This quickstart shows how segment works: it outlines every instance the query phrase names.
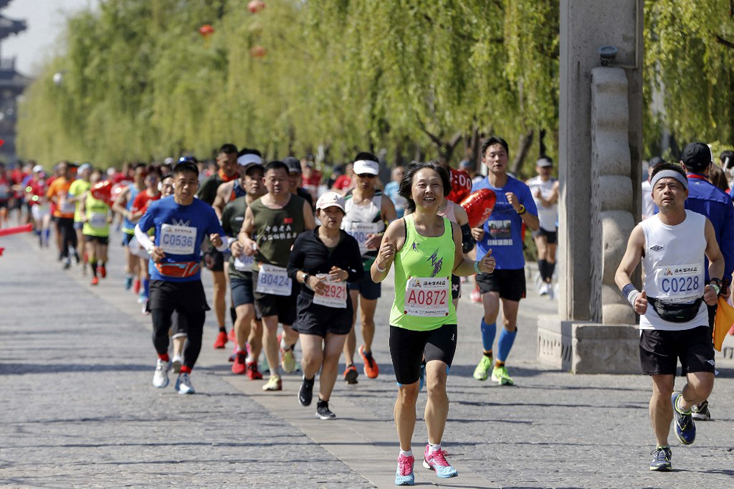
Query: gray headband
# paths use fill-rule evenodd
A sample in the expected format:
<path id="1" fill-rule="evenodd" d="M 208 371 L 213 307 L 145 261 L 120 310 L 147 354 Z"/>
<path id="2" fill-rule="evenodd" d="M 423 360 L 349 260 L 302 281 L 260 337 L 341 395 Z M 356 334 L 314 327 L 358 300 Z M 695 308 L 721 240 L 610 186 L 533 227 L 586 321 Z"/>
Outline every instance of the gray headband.
<path id="1" fill-rule="evenodd" d="M 686 177 L 682 175 L 678 172 L 674 170 L 663 170 L 655 174 L 651 181 L 651 186 L 653 189 L 658 181 L 663 178 L 671 178 L 675 179 L 682 184 L 685 189 L 688 190 L 688 181 Z"/>

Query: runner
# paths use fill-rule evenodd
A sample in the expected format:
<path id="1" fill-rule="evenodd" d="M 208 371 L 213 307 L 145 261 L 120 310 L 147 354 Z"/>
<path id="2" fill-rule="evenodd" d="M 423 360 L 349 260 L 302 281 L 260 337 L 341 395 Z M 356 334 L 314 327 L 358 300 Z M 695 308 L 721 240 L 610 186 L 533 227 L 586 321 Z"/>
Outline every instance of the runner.
<path id="1" fill-rule="evenodd" d="M 415 423 L 421 361 L 425 356 L 428 399 L 425 411 L 428 439 L 424 454 L 423 466 L 435 471 L 439 478 L 455 477 L 459 474 L 446 460 L 441 444 L 449 407 L 446 389 L 447 376 L 456 349 L 457 321 L 454 305 L 449 299 L 451 275 L 468 276 L 478 272 L 491 273 L 495 266 L 490 251 L 477 263 L 463 257 L 461 231 L 459 226 L 438 215 L 438 208 L 451 189 L 449 173 L 442 166 L 432 163 L 409 164 L 399 192 L 407 199 L 409 215 L 390 224 L 381 245 L 379 254 L 371 266 L 372 278 L 377 284 L 386 278 L 394 260 L 395 264 L 395 297 L 390 315 L 390 351 L 399 389 L 395 407 L 395 420 L 400 446 L 395 485 L 414 485 L 413 469 L 414 459 L 411 448 Z"/>
<path id="2" fill-rule="evenodd" d="M 332 186 L 332 190 L 336 191 L 343 195 L 352 187 L 354 174 L 353 167 L 353 163 L 347 163 L 344 168 L 344 173 L 337 178 Z"/>
<path id="3" fill-rule="evenodd" d="M 159 190 L 160 174 L 158 168 L 153 166 L 149 166 L 146 171 L 147 173 L 144 181 L 146 186 L 146 190 L 139 192 L 136 196 L 130 209 L 128 218 L 131 223 L 137 223 L 147 210 L 151 203 L 161 198 L 161 194 Z M 149 270 L 149 258 L 139 258 L 139 266 L 142 285 L 137 302 L 143 305 L 142 311 L 145 315 L 148 312 L 147 305 L 149 298 L 150 277 Z"/>
<path id="4" fill-rule="evenodd" d="M 378 157 L 370 153 L 362 152 L 357 155 L 353 167 L 353 188 L 346 193 L 345 198 L 346 214 L 342 222 L 342 229 L 357 239 L 363 258 L 364 270 L 368 271 L 377 254 L 386 225 L 396 219 L 395 206 L 389 198 L 383 198 L 382 192 L 375 186 L 379 169 Z M 374 317 L 378 299 L 381 295 L 381 286 L 373 281 L 367 272 L 361 282 L 348 284 L 355 314 L 352 325 L 356 324 L 356 313 L 359 309 L 363 343 L 358 350 L 364 364 L 363 371 L 368 378 L 375 379 L 379 374 L 379 367 L 372 354 L 372 345 L 375 333 Z M 343 374 L 345 381 L 350 384 L 357 384 L 358 372 L 354 364 L 354 358 L 356 347 L 356 334 L 354 326 L 349 333 L 344 349 L 346 368 Z"/>
<path id="5" fill-rule="evenodd" d="M 666 162 L 661 157 L 655 156 L 648 161 L 647 172 L 646 178 L 642 183 L 642 221 L 652 216 L 657 213 L 652 197 L 652 188 L 650 184 L 650 179 L 655 168 L 659 165 Z"/>
<path id="6" fill-rule="evenodd" d="M 98 271 L 101 278 L 106 278 L 106 263 L 108 259 L 109 227 L 111 221 L 110 206 L 102 200 L 95 199 L 90 191 L 84 191 L 85 198 L 80 201 L 79 215 L 83 226 L 82 230 L 85 237 L 86 252 L 92 273 L 91 285 L 99 285 Z M 95 169 L 90 172 L 90 186 L 102 180 L 101 170 Z"/>
<path id="7" fill-rule="evenodd" d="M 715 365 L 712 338 L 706 305 L 716 304 L 724 268 L 724 258 L 719 249 L 713 225 L 705 216 L 685 209 L 685 202 L 688 195 L 689 181 L 680 166 L 665 163 L 657 167 L 652 176 L 653 197 L 660 213 L 638 224 L 631 233 L 626 250 L 615 276 L 616 283 L 640 317 L 640 359 L 643 372 L 652 377 L 653 391 L 650 403 L 650 417 L 657 444 L 650 471 L 672 471 L 670 446 L 668 442 L 671 420 L 675 419 L 675 434 L 681 444 L 688 445 L 695 441 L 696 429 L 691 410 L 694 405 L 707 399 L 713 388 Z M 675 376 L 679 358 L 688 381 L 681 392 L 674 392 Z M 631 276 L 641 260 L 645 277 L 643 291 L 638 291 L 632 283 Z M 711 280 L 706 284 L 704 257 L 709 259 L 708 272 Z"/>
<path id="8" fill-rule="evenodd" d="M 557 243 L 557 227 L 558 215 L 559 181 L 551 176 L 553 163 L 549 157 L 541 157 L 536 164 L 537 176 L 528 180 L 526 183 L 530 189 L 538 211 L 539 229 L 533 233 L 537 249 L 537 260 L 540 276 L 538 291 L 540 295 L 547 295 L 553 300 L 554 291 L 552 282 L 555 266 Z"/>
<path id="9" fill-rule="evenodd" d="M 8 220 L 8 214 L 12 197 L 12 181 L 10 175 L 7 171 L 5 164 L 0 162 L 0 228 L 5 227 Z"/>
<path id="10" fill-rule="evenodd" d="M 295 371 L 296 362 L 293 350 L 299 334 L 291 328 L 296 318 L 296 305 L 298 290 L 287 276 L 286 268 L 291 248 L 299 234 L 315 227 L 313 213 L 307 201 L 288 192 L 288 165 L 279 161 L 272 161 L 265 168 L 264 184 L 268 193 L 247 207 L 239 239 L 242 243 L 245 255 L 254 257 L 252 280 L 255 285 L 255 307 L 264 324 L 264 343 L 266 356 L 270 370 L 270 378 L 262 389 L 266 391 L 282 390 L 282 383 L 278 370 L 278 341 L 277 330 L 278 322 L 282 323 L 284 333 L 280 341 L 282 357 L 281 364 L 286 374 Z"/>
<path id="11" fill-rule="evenodd" d="M 405 206 L 407 202 L 404 197 L 399 195 L 399 186 L 405 172 L 405 168 L 402 166 L 395 166 L 392 171 L 392 181 L 388 183 L 385 187 L 384 193 L 392 200 L 396 211 L 397 218 L 402 218 L 405 211 Z"/>
<path id="12" fill-rule="evenodd" d="M 252 273 L 254 257 L 244 255 L 242 242 L 233 239 L 230 245 L 232 255 L 229 260 L 228 272 L 233 306 L 236 313 L 234 324 L 236 349 L 232 369 L 233 374 L 247 374 L 251 380 L 263 379 L 258 369 L 258 361 L 262 348 L 262 322 L 255 315 L 253 282 Z M 223 187 L 230 186 L 230 197 L 236 197 L 225 205 L 222 215 L 222 225 L 228 236 L 238 236 L 243 224 L 247 208 L 251 204 L 265 193 L 263 182 L 264 171 L 259 152 L 248 149 L 249 153 L 241 154 L 238 158 L 240 177 L 233 186 L 227 183 L 220 185 L 219 196 Z M 237 196 L 238 189 L 245 192 L 245 196 Z M 247 346 L 249 341 L 250 347 L 249 360 Z"/>
<path id="13" fill-rule="evenodd" d="M 134 234 L 135 224 L 129 220 L 130 214 L 130 210 L 138 193 L 146 190 L 145 181 L 147 166 L 141 163 L 134 166 L 134 182 L 123 189 L 113 204 L 112 209 L 124 217 L 122 226 L 123 236 L 122 244 L 126 251 L 126 272 L 125 289 L 130 290 L 132 286 L 134 294 L 139 294 L 140 290 L 140 273 L 139 258 L 131 252 L 128 246 Z"/>
<path id="14" fill-rule="evenodd" d="M 289 191 L 294 195 L 296 195 L 307 201 L 313 209 L 313 198 L 310 192 L 302 187 L 303 182 L 301 162 L 297 158 L 291 157 L 287 157 L 282 161 L 288 166 L 289 172 Z"/>
<path id="15" fill-rule="evenodd" d="M 65 160 L 58 164 L 58 171 L 61 176 L 53 181 L 50 185 L 47 192 L 47 198 L 56 204 L 56 209 L 53 215 L 56 217 L 57 233 L 61 236 L 60 249 L 60 259 L 64 261 L 64 269 L 70 268 L 71 264 L 71 258 L 70 253 L 73 253 L 79 264 L 79 258 L 77 250 L 77 237 L 74 227 L 74 220 L 75 204 L 68 201 L 68 191 L 73 181 L 72 172 L 69 165 Z"/>
<path id="16" fill-rule="evenodd" d="M 45 179 L 45 175 L 44 168 L 40 165 L 36 165 L 33 169 L 33 177 L 27 186 L 26 190 L 29 204 L 35 225 L 35 230 L 39 240 L 39 246 L 49 248 L 51 214 L 49 204 L 46 195 L 48 188 Z"/>
<path id="17" fill-rule="evenodd" d="M 300 404 L 305 407 L 311 404 L 316 374 L 321 370 L 316 416 L 321 419 L 333 419 L 335 415 L 329 408 L 329 401 L 338 373 L 338 363 L 348 333 L 352 328 L 354 311 L 352 302 L 347 293 L 346 282 L 359 282 L 364 274 L 360 250 L 357 241 L 340 228 L 345 214 L 345 201 L 337 192 L 327 192 L 317 200 L 316 215 L 321 222 L 320 226 L 301 234 L 296 240 L 288 264 L 288 276 L 293 280 L 303 284 L 298 299 L 298 313 L 294 329 L 298 331 L 303 352 L 302 366 L 303 380 L 298 396 Z"/>
<path id="18" fill-rule="evenodd" d="M 217 250 L 209 247 L 207 242 L 205 246 L 204 261 L 206 268 L 212 272 L 212 276 L 214 288 L 214 307 L 219 329 L 218 334 L 213 345 L 214 349 L 224 349 L 228 340 L 225 323 L 226 307 L 227 279 L 224 272 L 224 255 Z M 218 189 L 223 183 L 234 181 L 238 176 L 237 164 L 238 152 L 237 147 L 232 144 L 224 144 L 219 150 L 216 160 L 218 171 L 204 180 L 196 196 L 211 207 L 214 203 Z M 198 163 L 195 158 L 191 158 L 193 162 Z"/>
<path id="19" fill-rule="evenodd" d="M 194 197 L 198 186 L 198 169 L 195 163 L 186 160 L 173 168 L 175 195 L 152 203 L 135 228 L 135 235 L 139 242 L 149 253 L 154 263 L 150 267 L 151 282 L 149 306 L 152 314 L 153 330 L 153 342 L 159 358 L 153 380 L 153 385 L 158 388 L 165 388 L 169 382 L 168 375 L 172 365 L 168 354 L 169 330 L 172 325 L 172 314 L 176 311 L 178 324 L 187 334 L 184 350 L 184 358 L 176 384 L 178 394 L 195 394 L 189 375 L 194 367 L 200 353 L 205 314 L 209 309 L 200 276 L 200 247 L 207 235 L 214 246 L 221 250 L 227 249 L 222 240 L 224 233 L 214 211 L 208 205 Z M 151 229 L 155 229 L 155 245 L 150 239 L 147 233 Z"/>
<path id="20" fill-rule="evenodd" d="M 505 364 L 516 337 L 519 302 L 526 295 L 523 248 L 521 229 L 523 224 L 535 232 L 539 227 L 536 206 L 529 188 L 526 184 L 508 175 L 507 166 L 509 155 L 508 145 L 504 139 L 492 136 L 482 143 L 482 161 L 489 171 L 487 177 L 473 187 L 472 192 L 486 187 L 496 194 L 496 203 L 490 218 L 483 226 L 472 230 L 472 234 L 477 242 L 477 256 L 482 256 L 491 248 L 496 261 L 496 269 L 493 274 L 479 274 L 476 278 L 483 299 L 484 315 L 481 324 L 483 355 L 474 372 L 474 379 L 485 381 L 491 368 L 491 380 L 501 385 L 513 385 L 514 381 L 508 374 Z M 502 304 L 503 328 L 499 336 L 497 357 L 493 367 L 493 345 L 496 334 L 496 321 L 499 314 L 500 300 Z"/>
<path id="21" fill-rule="evenodd" d="M 86 275 L 88 262 L 87 249 L 83 232 L 84 222 L 81 215 L 81 202 L 86 199 L 87 193 L 91 187 L 90 178 L 92 171 L 92 165 L 89 163 L 84 163 L 79 168 L 77 172 L 77 177 L 71 185 L 68 192 L 68 202 L 74 203 L 75 207 L 74 216 L 74 227 L 77 237 L 78 247 L 82 252 L 82 272 Z"/>

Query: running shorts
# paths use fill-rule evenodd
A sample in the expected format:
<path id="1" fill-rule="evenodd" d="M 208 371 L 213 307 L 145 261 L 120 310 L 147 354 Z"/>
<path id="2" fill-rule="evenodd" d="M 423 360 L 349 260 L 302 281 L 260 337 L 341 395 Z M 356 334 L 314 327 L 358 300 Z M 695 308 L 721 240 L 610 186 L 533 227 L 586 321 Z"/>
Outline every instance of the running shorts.
<path id="1" fill-rule="evenodd" d="M 524 269 L 498 270 L 496 269 L 492 274 L 484 273 L 476 275 L 476 281 L 482 294 L 490 292 L 498 292 L 501 298 L 517 302 L 526 297 L 526 290 L 525 273 Z"/>
<path id="2" fill-rule="evenodd" d="M 549 231 L 542 228 L 537 229 L 539 230 L 533 232 L 532 234 L 534 238 L 541 236 L 545 236 L 548 244 L 557 244 L 558 240 L 557 235 L 557 231 Z"/>
<path id="3" fill-rule="evenodd" d="M 460 299 L 461 295 L 461 278 L 458 276 L 452 275 L 451 279 L 452 287 L 452 300 Z"/>
<path id="4" fill-rule="evenodd" d="M 109 243 L 109 237 L 97 236 L 95 236 L 84 234 L 84 237 L 86 241 L 91 243 L 95 242 L 103 246 L 107 246 Z"/>
<path id="5" fill-rule="evenodd" d="M 123 232 L 122 234 L 123 238 L 122 241 L 122 245 L 123 247 L 127 247 L 134 236 L 134 234 Z"/>
<path id="6" fill-rule="evenodd" d="M 393 366 L 398 384 L 405 385 L 413 384 L 419 380 L 422 361 L 424 356 L 427 363 L 435 360 L 445 362 L 447 367 L 451 366 L 456 349 L 457 331 L 457 324 L 444 325 L 437 329 L 429 331 L 414 331 L 390 325 L 389 345 Z"/>
<path id="7" fill-rule="evenodd" d="M 375 283 L 371 278 L 370 271 L 365 271 L 364 277 L 360 282 L 354 283 L 348 283 L 348 290 L 358 290 L 360 295 L 367 300 L 378 300 L 381 296 L 381 283 Z"/>
<path id="8" fill-rule="evenodd" d="M 683 369 L 683 374 L 699 372 L 715 372 L 714 351 L 710 326 L 701 326 L 696 328 L 679 331 L 641 330 L 639 349 L 642 372 L 647 375 L 675 375 L 677 367 L 677 362 L 679 358 Z"/>
<path id="9" fill-rule="evenodd" d="M 327 333 L 331 333 L 337 335 L 346 335 L 351 331 L 353 320 L 353 310 L 350 300 L 347 308 L 335 308 L 314 304 L 310 298 L 299 295 L 297 301 L 297 318 L 293 327 L 297 331 L 302 334 L 314 335 L 322 337 L 326 337 Z"/>
<path id="10" fill-rule="evenodd" d="M 230 274 L 230 284 L 232 299 L 232 304 L 234 308 L 248 304 L 254 304 L 254 297 L 252 277 L 252 273 L 245 273 L 243 278 L 232 276 Z"/>
<path id="11" fill-rule="evenodd" d="M 262 294 L 257 292 L 255 287 L 258 281 L 259 273 L 253 270 L 252 277 L 255 303 L 256 315 L 261 318 L 272 316 L 277 316 L 280 323 L 290 326 L 294 325 L 297 315 L 296 310 L 299 291 L 299 284 L 294 281 L 291 296 L 282 296 L 270 294 Z"/>
<path id="12" fill-rule="evenodd" d="M 84 222 L 80 221 L 74 221 L 74 228 L 75 230 L 79 230 L 83 229 L 84 225 Z"/>

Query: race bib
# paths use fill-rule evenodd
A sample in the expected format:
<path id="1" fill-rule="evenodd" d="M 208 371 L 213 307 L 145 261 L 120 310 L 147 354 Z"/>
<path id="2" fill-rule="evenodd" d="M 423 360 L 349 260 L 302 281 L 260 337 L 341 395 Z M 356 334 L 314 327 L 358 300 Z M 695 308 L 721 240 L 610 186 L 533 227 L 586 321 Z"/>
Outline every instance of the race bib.
<path id="1" fill-rule="evenodd" d="M 313 303 L 324 306 L 334 308 L 346 308 L 347 292 L 347 286 L 346 282 L 339 282 L 330 280 L 326 274 L 318 274 L 317 278 L 327 278 L 324 282 L 327 288 L 325 294 L 314 294 Z"/>
<path id="2" fill-rule="evenodd" d="M 688 264 L 690 265 L 658 266 L 655 270 L 655 283 L 659 292 L 658 299 L 672 299 L 678 301 L 695 300 L 703 295 L 704 284 L 702 279 L 703 273 L 701 264 Z"/>
<path id="3" fill-rule="evenodd" d="M 9 196 L 9 192 L 10 188 L 8 185 L 3 183 L 4 184 L 0 184 L 0 198 L 5 198 Z"/>
<path id="4" fill-rule="evenodd" d="M 292 280 L 288 277 L 286 268 L 283 268 L 264 264 L 260 266 L 256 291 L 262 294 L 268 294 L 282 296 L 290 296 L 292 291 Z"/>
<path id="5" fill-rule="evenodd" d="M 423 278 L 419 277 L 412 277 L 407 282 L 404 303 L 405 308 L 403 312 L 407 315 L 419 317 L 441 317 L 448 316 L 449 312 L 449 301 L 451 300 L 450 289 L 450 279 L 446 277 Z"/>
<path id="6" fill-rule="evenodd" d="M 74 213 L 76 209 L 76 204 L 67 200 L 64 200 L 60 207 L 60 211 L 67 214 L 70 213 Z"/>
<path id="7" fill-rule="evenodd" d="M 352 223 L 349 230 L 346 231 L 357 240 L 361 254 L 365 254 L 369 251 L 375 251 L 367 248 L 366 243 L 369 234 L 377 234 L 379 231 L 379 223 Z"/>
<path id="8" fill-rule="evenodd" d="M 193 254 L 195 250 L 196 234 L 196 228 L 192 227 L 164 224 L 161 227 L 160 247 L 165 254 L 184 255 L 189 255 Z"/>
<path id="9" fill-rule="evenodd" d="M 236 270 L 243 272 L 251 272 L 253 268 L 254 260 L 254 256 L 248 256 L 243 254 L 239 257 L 236 257 L 234 261 L 234 266 Z"/>
<path id="10" fill-rule="evenodd" d="M 102 228 L 106 226 L 107 220 L 107 213 L 91 213 L 89 216 L 89 225 L 94 228 Z"/>

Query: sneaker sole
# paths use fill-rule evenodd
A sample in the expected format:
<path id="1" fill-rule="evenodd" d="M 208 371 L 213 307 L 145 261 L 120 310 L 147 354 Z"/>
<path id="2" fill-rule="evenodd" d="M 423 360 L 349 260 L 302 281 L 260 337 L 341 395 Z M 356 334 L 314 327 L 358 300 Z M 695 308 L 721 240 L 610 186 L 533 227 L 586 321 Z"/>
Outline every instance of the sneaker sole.
<path id="1" fill-rule="evenodd" d="M 481 376 L 473 375 L 473 377 L 475 380 L 482 381 L 486 381 L 488 377 L 488 375 L 486 376 Z"/>
<path id="2" fill-rule="evenodd" d="M 432 471 L 436 474 L 437 477 L 442 478 L 447 478 L 445 479 L 456 477 L 458 476 L 458 472 L 456 472 L 450 475 L 441 475 L 427 463 L 427 462 L 424 458 L 423 465 L 424 467 Z"/>
<path id="3" fill-rule="evenodd" d="M 666 467 L 649 467 L 649 470 L 652 471 L 663 471 L 661 472 L 669 471 L 673 471 L 672 466 L 668 466 Z"/>
<path id="4" fill-rule="evenodd" d="M 349 384 L 357 384 L 358 382 L 357 377 L 358 379 L 358 373 L 355 369 L 351 371 L 347 372 L 345 376 L 345 381 Z"/>
<path id="5" fill-rule="evenodd" d="M 178 393 L 180 395 L 191 395 L 195 394 L 195 392 L 194 390 L 186 391 L 186 392 L 179 390 Z"/>
<path id="6" fill-rule="evenodd" d="M 315 417 L 322 420 L 332 420 L 336 418 L 336 416 L 322 416 L 317 413 L 316 412 Z"/>

